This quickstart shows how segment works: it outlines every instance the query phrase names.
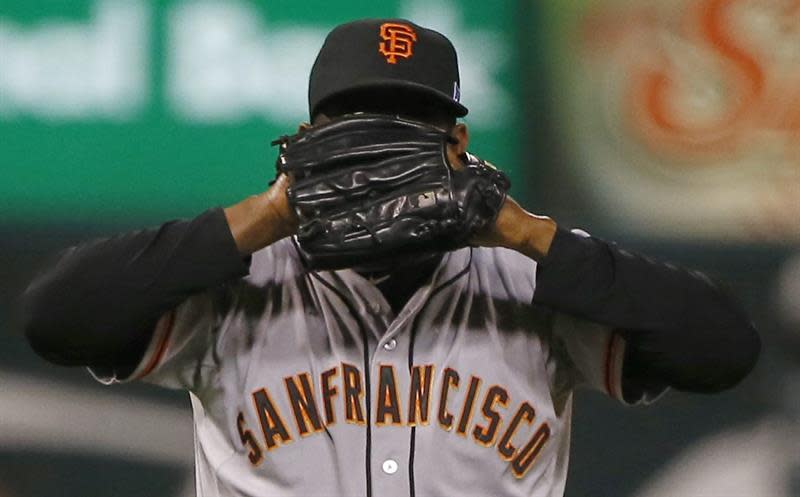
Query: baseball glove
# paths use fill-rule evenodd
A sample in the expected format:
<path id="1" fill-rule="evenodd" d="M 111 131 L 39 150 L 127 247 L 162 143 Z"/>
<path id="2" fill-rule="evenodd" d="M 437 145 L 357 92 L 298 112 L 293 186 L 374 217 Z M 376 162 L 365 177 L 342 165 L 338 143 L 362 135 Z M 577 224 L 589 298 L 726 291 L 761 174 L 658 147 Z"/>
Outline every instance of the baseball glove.
<path id="1" fill-rule="evenodd" d="M 299 218 L 297 241 L 307 263 L 312 269 L 338 269 L 416 255 L 453 250 L 467 245 L 471 236 L 494 221 L 504 201 L 510 184 L 507 176 L 489 164 L 469 154 L 463 156 L 464 167 L 454 167 L 448 162 L 446 146 L 456 140 L 447 133 L 427 124 L 379 115 L 352 114 L 277 140 L 272 144 L 281 146 L 276 164 L 277 170 L 290 176 L 292 183 L 287 192 L 289 202 Z"/>

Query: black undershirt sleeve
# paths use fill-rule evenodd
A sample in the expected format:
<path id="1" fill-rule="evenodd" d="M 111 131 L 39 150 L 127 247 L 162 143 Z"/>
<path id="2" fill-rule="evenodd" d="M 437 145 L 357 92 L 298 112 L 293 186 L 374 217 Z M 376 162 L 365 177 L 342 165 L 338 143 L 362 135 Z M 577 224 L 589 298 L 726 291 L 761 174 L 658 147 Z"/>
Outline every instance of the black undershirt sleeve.
<path id="1" fill-rule="evenodd" d="M 717 392 L 734 386 L 752 370 L 760 351 L 760 339 L 754 327 L 740 306 L 705 275 L 628 252 L 612 244 L 593 237 L 584 237 L 559 228 L 547 256 L 538 264 L 534 302 L 615 328 L 623 334 L 627 343 L 623 372 L 623 388 L 626 399 L 637 399 L 645 391 L 653 391 L 669 386 L 679 390 L 697 392 Z"/>
<path id="2" fill-rule="evenodd" d="M 32 348 L 45 359 L 56 364 L 72 366 L 87 366 L 120 374 L 130 373 L 142 357 L 159 318 L 190 296 L 246 275 L 249 270 L 249 258 L 239 255 L 222 209 L 216 207 L 193 219 L 168 222 L 158 227 L 91 241 L 66 250 L 54 265 L 34 279 L 23 295 L 22 304 L 25 334 Z"/>

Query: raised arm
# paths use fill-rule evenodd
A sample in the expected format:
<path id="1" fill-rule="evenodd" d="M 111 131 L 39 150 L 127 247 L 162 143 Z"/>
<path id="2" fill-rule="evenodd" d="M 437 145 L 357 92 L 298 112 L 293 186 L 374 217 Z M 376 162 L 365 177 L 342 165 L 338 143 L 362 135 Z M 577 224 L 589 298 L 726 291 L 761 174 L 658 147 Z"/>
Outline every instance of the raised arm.
<path id="1" fill-rule="evenodd" d="M 493 231 L 482 235 L 478 242 L 514 249 L 538 262 L 534 302 L 618 329 L 626 339 L 627 345 L 623 374 L 625 397 L 636 398 L 644 391 L 669 386 L 679 390 L 698 392 L 716 392 L 735 386 L 753 369 L 760 351 L 760 337 L 741 306 L 705 275 L 629 252 L 611 243 L 558 228 L 553 220 L 529 214 L 510 198 L 501 211 Z"/>
<path id="2" fill-rule="evenodd" d="M 249 254 L 295 232 L 296 223 L 285 198 L 286 179 L 282 177 L 269 190 L 225 209 L 210 209 L 194 219 L 168 222 L 158 227 L 90 241 L 64 251 L 57 262 L 34 279 L 23 296 L 24 327 L 29 343 L 40 356 L 56 364 L 71 366 L 90 366 L 123 374 L 132 371 L 144 353 L 156 323 L 162 315 L 192 295 L 249 274 Z"/>

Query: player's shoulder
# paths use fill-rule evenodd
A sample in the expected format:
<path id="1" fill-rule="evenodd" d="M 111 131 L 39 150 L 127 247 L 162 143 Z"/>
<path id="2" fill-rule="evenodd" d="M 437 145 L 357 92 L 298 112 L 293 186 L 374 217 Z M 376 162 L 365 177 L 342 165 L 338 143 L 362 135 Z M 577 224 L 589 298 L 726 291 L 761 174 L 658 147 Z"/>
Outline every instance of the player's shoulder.
<path id="1" fill-rule="evenodd" d="M 286 237 L 252 254 L 250 273 L 247 279 L 251 284 L 262 285 L 269 283 L 278 283 L 292 279 L 304 271 L 299 253 L 291 237 Z"/>
<path id="2" fill-rule="evenodd" d="M 491 273 L 497 277 L 488 279 L 501 279 L 505 281 L 513 281 L 523 285 L 531 283 L 531 290 L 535 288 L 537 265 L 536 261 L 514 250 L 500 247 L 472 247 L 472 257 L 478 267 L 491 268 Z M 569 230 L 574 234 L 581 237 L 591 237 L 589 232 L 577 228 Z"/>
<path id="3" fill-rule="evenodd" d="M 499 269 L 506 269 L 518 272 L 528 272 L 535 271 L 536 262 L 524 255 L 516 251 L 510 249 L 499 247 L 472 247 L 472 253 L 473 261 L 478 264 L 495 266 Z"/>
<path id="4" fill-rule="evenodd" d="M 536 262 L 524 255 L 509 249 L 498 247 L 472 247 L 472 256 L 473 270 L 477 272 L 479 279 L 485 286 L 492 287 L 502 286 L 516 293 L 520 293 L 523 299 L 531 300 L 535 285 Z"/>

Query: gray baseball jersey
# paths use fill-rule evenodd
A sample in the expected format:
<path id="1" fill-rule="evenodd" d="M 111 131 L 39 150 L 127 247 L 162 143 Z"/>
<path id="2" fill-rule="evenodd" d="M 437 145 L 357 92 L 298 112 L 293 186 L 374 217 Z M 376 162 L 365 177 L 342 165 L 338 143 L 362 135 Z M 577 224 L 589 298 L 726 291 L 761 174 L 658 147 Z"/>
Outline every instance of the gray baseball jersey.
<path id="1" fill-rule="evenodd" d="M 420 288 L 396 316 L 377 286 L 352 270 L 310 273 L 304 269 L 291 239 L 285 239 L 253 255 L 250 275 L 224 288 L 192 297 L 161 319 L 145 357 L 130 379 L 103 378 L 107 382 L 138 380 L 189 391 L 194 411 L 197 489 L 199 497 L 290 496 L 468 496 L 551 497 L 563 495 L 568 462 L 572 391 L 585 384 L 619 399 L 624 340 L 611 330 L 533 305 L 536 263 L 517 252 L 498 248 L 466 248 L 445 254 L 430 282 Z"/>

